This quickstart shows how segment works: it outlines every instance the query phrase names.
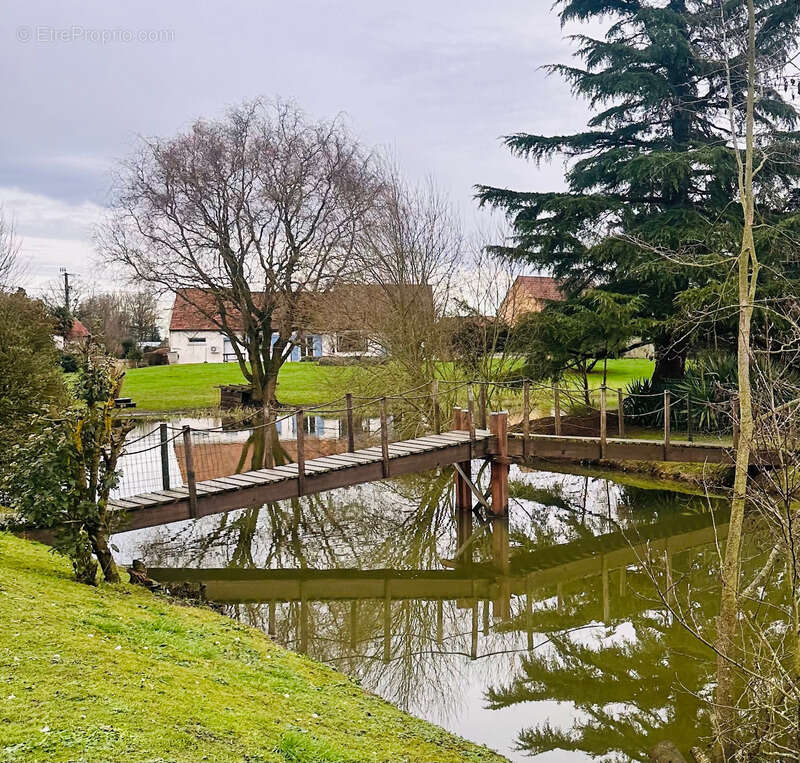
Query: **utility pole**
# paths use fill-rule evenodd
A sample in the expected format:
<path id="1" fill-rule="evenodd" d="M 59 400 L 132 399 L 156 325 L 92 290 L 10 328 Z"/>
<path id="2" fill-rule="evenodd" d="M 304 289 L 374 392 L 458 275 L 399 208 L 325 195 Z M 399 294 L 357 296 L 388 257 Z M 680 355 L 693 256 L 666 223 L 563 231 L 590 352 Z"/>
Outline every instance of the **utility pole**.
<path id="1" fill-rule="evenodd" d="M 64 303 L 67 314 L 71 315 L 70 298 L 70 289 L 69 278 L 70 274 L 68 273 L 66 268 L 62 267 L 61 266 L 60 271 L 63 275 L 64 281 Z"/>

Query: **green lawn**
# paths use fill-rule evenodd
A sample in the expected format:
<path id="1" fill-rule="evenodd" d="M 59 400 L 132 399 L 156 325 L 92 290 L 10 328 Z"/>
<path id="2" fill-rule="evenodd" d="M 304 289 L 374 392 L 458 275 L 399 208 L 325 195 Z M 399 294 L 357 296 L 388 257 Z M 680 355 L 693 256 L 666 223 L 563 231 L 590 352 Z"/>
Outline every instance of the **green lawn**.
<path id="1" fill-rule="evenodd" d="M 654 370 L 654 362 L 646 359 L 630 358 L 608 360 L 607 386 L 612 389 L 625 388 L 627 384 L 636 379 L 645 378 L 649 379 L 652 375 Z M 599 362 L 593 372 L 589 374 L 589 381 L 590 387 L 600 387 L 603 382 L 603 371 L 602 362 Z M 572 380 L 576 385 L 580 383 L 579 379 L 573 376 Z"/>
<path id="2" fill-rule="evenodd" d="M 0 761 L 218 761 L 498 761 L 500 757 L 409 715 L 364 690 L 341 673 L 277 646 L 264 634 L 210 610 L 177 605 L 143 589 L 125 584 L 93 588 L 73 582 L 69 563 L 40 545 L 0 532 Z"/>
<path id="3" fill-rule="evenodd" d="M 136 369 L 128 369 L 121 393 L 137 402 L 137 409 L 159 411 L 216 407 L 219 403 L 219 391 L 217 385 L 246 382 L 237 363 L 211 363 L 144 367 Z M 348 383 L 359 369 L 351 367 L 321 366 L 315 363 L 286 363 L 279 373 L 278 398 L 284 403 L 297 406 L 317 404 L 340 396 L 348 390 Z"/>
<path id="4" fill-rule="evenodd" d="M 217 385 L 245 382 L 237 363 L 210 363 L 147 367 L 127 370 L 122 394 L 133 399 L 137 404 L 137 409 L 148 411 L 167 411 L 216 407 L 220 401 Z M 279 374 L 278 398 L 282 403 L 294 406 L 314 405 L 338 398 L 346 392 L 357 388 L 356 377 L 364 371 L 356 367 L 321 366 L 316 363 L 286 363 Z M 641 359 L 619 359 L 608 362 L 608 383 L 609 388 L 624 387 L 633 379 L 651 377 L 653 370 L 653 362 Z M 590 385 L 598 388 L 602 383 L 602 366 L 598 364 L 597 369 L 590 376 Z M 519 392 L 502 395 L 503 403 L 513 407 Z M 569 376 L 565 383 L 569 386 L 579 387 L 580 381 L 576 376 Z M 616 399 L 613 394 L 609 399 L 609 407 L 614 408 Z M 403 390 L 386 390 L 391 395 Z"/>

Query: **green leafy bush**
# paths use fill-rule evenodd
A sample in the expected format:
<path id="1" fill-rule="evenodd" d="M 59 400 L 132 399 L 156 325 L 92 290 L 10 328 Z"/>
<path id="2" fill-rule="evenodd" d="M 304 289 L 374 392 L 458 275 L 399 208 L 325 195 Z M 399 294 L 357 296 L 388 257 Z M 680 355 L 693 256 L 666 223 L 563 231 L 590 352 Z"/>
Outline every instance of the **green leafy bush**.
<path id="1" fill-rule="evenodd" d="M 655 382 L 643 379 L 636 380 L 628 385 L 624 404 L 625 416 L 635 425 L 650 428 L 662 428 L 664 424 L 663 394 L 666 389 L 671 392 L 672 400 L 670 421 L 672 427 L 684 429 L 688 426 L 688 417 L 691 411 L 692 431 L 715 434 L 729 434 L 733 426 L 730 408 L 731 399 L 735 395 L 737 375 L 735 356 L 718 352 L 703 354 L 687 365 L 684 379 Z"/>
<path id="2" fill-rule="evenodd" d="M 33 526 L 55 528 L 55 550 L 71 558 L 77 580 L 94 584 L 99 561 L 106 581 L 117 583 L 119 579 L 107 541 L 109 531 L 108 498 L 118 479 L 117 462 L 131 423 L 112 418 L 114 398 L 118 396 L 122 378 L 112 359 L 88 349 L 80 361 L 70 403 L 57 413 L 35 416 L 28 422 L 28 436 L 11 449 L 8 468 L 0 478 L 0 484 L 12 508 L 23 521 Z"/>

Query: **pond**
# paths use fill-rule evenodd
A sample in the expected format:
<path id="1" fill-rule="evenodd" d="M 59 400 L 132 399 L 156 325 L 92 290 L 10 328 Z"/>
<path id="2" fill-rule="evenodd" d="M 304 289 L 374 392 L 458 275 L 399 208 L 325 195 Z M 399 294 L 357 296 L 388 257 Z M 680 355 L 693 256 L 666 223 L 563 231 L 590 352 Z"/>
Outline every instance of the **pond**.
<path id="1" fill-rule="evenodd" d="M 408 711 L 517 760 L 580 761 L 600 757 L 610 760 L 647 760 L 645 750 L 665 738 L 687 747 L 707 731 L 703 701 L 714 666 L 713 654 L 673 616 L 691 590 L 691 616 L 702 633 L 710 633 L 718 601 L 718 545 L 728 530 L 725 507 L 702 496 L 628 486 L 598 478 L 511 466 L 509 518 L 490 521 L 480 514 L 458 521 L 453 508 L 452 472 L 450 468 L 113 536 L 120 562 L 143 559 L 156 577 L 204 582 L 208 598 L 221 603 L 228 614 L 267 632 L 280 643 L 345 672 L 365 687 Z"/>

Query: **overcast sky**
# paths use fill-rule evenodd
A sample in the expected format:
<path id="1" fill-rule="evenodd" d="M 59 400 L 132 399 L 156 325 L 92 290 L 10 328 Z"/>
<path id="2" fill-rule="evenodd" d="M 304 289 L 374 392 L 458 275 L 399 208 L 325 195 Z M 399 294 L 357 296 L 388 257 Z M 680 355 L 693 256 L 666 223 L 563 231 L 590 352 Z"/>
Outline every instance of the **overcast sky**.
<path id="1" fill-rule="evenodd" d="M 580 129 L 585 119 L 585 107 L 573 99 L 563 82 L 539 69 L 543 64 L 570 60 L 570 48 L 556 16 L 550 10 L 552 0 L 406 0 L 401 4 L 367 0 L 323 0 L 197 2 L 43 2 L 5 3 L 0 26 L 5 115 L 0 122 L 0 203 L 14 216 L 28 262 L 28 286 L 39 288 L 65 266 L 89 283 L 96 275 L 90 232 L 107 201 L 113 164 L 131 151 L 139 135 L 167 136 L 185 128 L 196 116 L 217 116 L 229 105 L 258 96 L 292 98 L 313 117 L 329 117 L 344 111 L 352 130 L 367 144 L 390 148 L 410 178 L 432 175 L 458 206 L 469 229 L 479 217 L 472 196 L 474 183 L 487 183 L 527 189 L 551 189 L 562 185 L 562 164 L 539 168 L 509 156 L 498 140 L 502 134 L 519 131 L 555 133 Z"/>

